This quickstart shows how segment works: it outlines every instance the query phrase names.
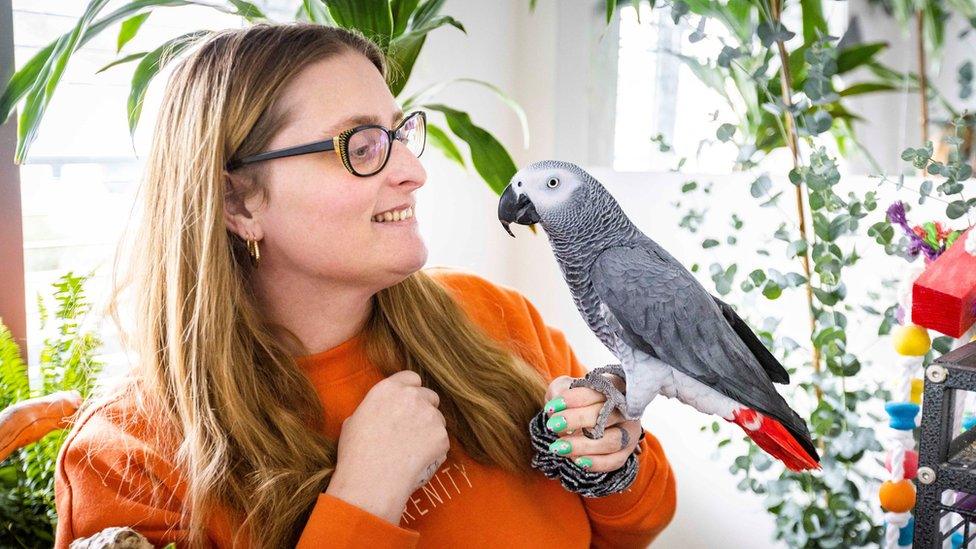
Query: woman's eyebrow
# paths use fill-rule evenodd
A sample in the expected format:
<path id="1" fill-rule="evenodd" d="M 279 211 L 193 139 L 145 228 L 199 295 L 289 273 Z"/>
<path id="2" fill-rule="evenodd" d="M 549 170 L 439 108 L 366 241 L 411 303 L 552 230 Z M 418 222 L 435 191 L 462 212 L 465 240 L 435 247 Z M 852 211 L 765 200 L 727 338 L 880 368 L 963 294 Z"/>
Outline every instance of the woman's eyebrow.
<path id="1" fill-rule="evenodd" d="M 327 129 L 323 134 L 328 137 L 333 136 L 347 129 L 361 125 L 383 125 L 383 121 L 379 119 L 376 115 L 370 114 L 352 115 L 346 119 Z M 393 122 L 390 128 L 395 127 L 404 117 L 404 112 L 399 109 L 394 113 Z"/>

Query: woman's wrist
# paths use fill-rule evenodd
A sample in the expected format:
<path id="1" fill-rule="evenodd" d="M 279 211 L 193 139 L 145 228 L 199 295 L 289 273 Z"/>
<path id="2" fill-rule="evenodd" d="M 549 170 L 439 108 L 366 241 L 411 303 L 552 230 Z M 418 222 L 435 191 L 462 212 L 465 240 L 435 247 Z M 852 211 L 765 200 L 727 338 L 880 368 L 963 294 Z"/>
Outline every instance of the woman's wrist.
<path id="1" fill-rule="evenodd" d="M 406 499 L 391 495 L 390 491 L 376 490 L 376 483 L 357 481 L 346 476 L 338 464 L 330 482 L 324 493 L 328 494 L 386 520 L 398 526 Z"/>

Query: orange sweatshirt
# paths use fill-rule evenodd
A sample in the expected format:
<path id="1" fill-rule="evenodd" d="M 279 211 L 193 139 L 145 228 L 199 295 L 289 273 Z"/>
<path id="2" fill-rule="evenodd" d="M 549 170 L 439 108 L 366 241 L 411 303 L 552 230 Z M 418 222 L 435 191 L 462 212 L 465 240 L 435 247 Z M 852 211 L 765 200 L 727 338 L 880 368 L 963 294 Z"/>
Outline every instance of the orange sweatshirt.
<path id="1" fill-rule="evenodd" d="M 525 483 L 497 468 L 476 464 L 455 444 L 437 473 L 407 501 L 398 526 L 325 492 L 317 498 L 297 547 L 367 547 L 371 549 L 429 547 L 646 547 L 672 519 L 676 507 L 675 478 L 660 443 L 650 432 L 643 439 L 638 475 L 628 491 L 601 498 L 583 498 L 564 489 L 558 481 L 545 478 L 540 472 L 532 483 Z M 139 427 L 122 428 L 118 419 L 122 404 L 118 399 L 81 416 L 66 439 L 58 459 L 55 482 L 58 517 L 56 548 L 65 549 L 73 539 L 89 536 L 109 526 L 131 526 L 160 547 L 170 541 L 181 542 L 186 534 L 178 522 L 183 485 L 171 463 L 143 443 Z M 545 324 L 534 305 L 514 289 L 492 283 L 479 276 L 454 269 L 435 267 L 425 270 L 456 296 L 463 309 L 491 336 L 507 344 L 519 343 L 523 357 L 550 379 L 560 375 L 581 377 L 586 373 L 560 330 Z M 338 439 L 343 421 L 354 411 L 369 389 L 383 377 L 368 361 L 358 335 L 329 350 L 300 358 L 299 365 L 306 371 L 325 406 L 327 435 Z M 229 547 L 233 525 L 225 514 L 208 521 L 208 536 L 217 547 Z M 171 496 L 165 506 L 151 505 L 145 490 L 151 479 L 163 482 Z M 126 458 L 133 465 L 136 474 L 123 474 L 121 465 Z"/>

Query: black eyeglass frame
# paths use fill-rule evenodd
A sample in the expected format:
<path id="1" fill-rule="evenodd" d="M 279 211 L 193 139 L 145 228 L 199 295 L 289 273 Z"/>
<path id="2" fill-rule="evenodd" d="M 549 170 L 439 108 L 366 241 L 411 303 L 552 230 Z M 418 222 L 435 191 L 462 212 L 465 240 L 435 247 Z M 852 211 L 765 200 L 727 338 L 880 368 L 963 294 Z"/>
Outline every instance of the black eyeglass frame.
<path id="1" fill-rule="evenodd" d="M 344 131 L 335 137 L 321 141 L 260 153 L 235 161 L 230 161 L 225 169 L 232 171 L 246 164 L 273 159 L 319 152 L 336 151 L 345 168 L 355 176 L 368 177 L 380 172 L 388 162 L 392 152 L 393 144 L 396 139 L 396 135 L 409 120 L 419 115 L 423 123 L 424 133 L 420 151 L 415 155 L 419 158 L 425 150 L 426 138 L 426 112 L 417 110 L 410 113 L 393 129 L 388 129 L 381 125 L 370 124 L 357 126 Z M 348 143 L 352 135 L 360 131 L 373 128 L 380 129 L 388 135 L 388 144 L 386 154 L 382 164 L 373 172 L 362 174 L 357 172 L 352 166 L 348 158 Z"/>

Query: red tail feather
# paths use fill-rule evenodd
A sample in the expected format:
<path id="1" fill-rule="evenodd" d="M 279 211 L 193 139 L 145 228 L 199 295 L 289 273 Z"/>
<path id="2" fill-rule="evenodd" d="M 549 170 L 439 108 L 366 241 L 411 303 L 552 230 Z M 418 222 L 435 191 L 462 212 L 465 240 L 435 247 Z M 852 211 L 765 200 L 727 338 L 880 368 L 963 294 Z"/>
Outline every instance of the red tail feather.
<path id="1" fill-rule="evenodd" d="M 780 460 L 790 469 L 794 471 L 801 471 L 809 469 L 820 469 L 821 467 L 797 441 L 793 435 L 777 420 L 748 408 L 743 407 L 733 412 L 733 422 L 740 426 L 757 445 L 772 456 Z"/>

